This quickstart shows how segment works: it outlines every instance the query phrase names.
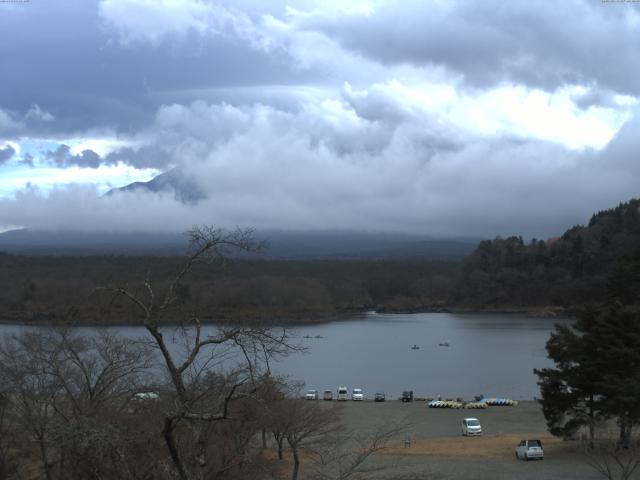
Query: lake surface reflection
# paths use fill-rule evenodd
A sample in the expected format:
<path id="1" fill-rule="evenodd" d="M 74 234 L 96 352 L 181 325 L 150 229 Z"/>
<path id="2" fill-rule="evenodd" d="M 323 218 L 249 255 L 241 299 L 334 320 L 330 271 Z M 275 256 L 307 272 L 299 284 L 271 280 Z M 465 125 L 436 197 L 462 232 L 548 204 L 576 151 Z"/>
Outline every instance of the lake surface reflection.
<path id="1" fill-rule="evenodd" d="M 370 313 L 353 317 L 351 320 L 301 328 L 298 334 L 325 338 L 303 338 L 303 344 L 310 347 L 308 355 L 286 358 L 274 367 L 278 372 L 305 381 L 309 388 L 335 390 L 340 385 L 363 388 L 369 398 L 377 391 L 385 391 L 388 398 L 395 398 L 405 389 L 413 389 L 417 395 L 472 398 L 476 393 L 488 396 L 502 396 L 518 399 L 531 399 L 539 394 L 533 369 L 552 365 L 546 356 L 545 344 L 555 323 L 571 321 L 567 320 L 536 318 L 514 314 L 460 314 L 438 313 L 412 314 L 384 314 Z M 414 344 L 421 347 L 415 351 L 411 348 Z M 448 347 L 440 345 L 448 342 Z"/>
<path id="2" fill-rule="evenodd" d="M 524 399 L 532 399 L 539 394 L 533 369 L 550 366 L 544 346 L 555 323 L 571 322 L 567 320 L 536 318 L 515 314 L 454 314 L 448 313 L 392 314 L 365 313 L 353 315 L 326 324 L 297 327 L 293 330 L 302 344 L 308 348 L 308 353 L 292 355 L 272 364 L 272 369 L 278 374 L 305 382 L 308 388 L 336 390 L 339 385 L 363 388 L 368 399 L 376 392 L 384 391 L 389 399 L 398 397 L 402 390 L 411 389 L 419 396 L 472 397 L 477 394 Z M 128 337 L 145 336 L 145 331 L 140 327 L 109 327 Z M 18 333 L 28 327 L 13 325 L 0 325 L 0 333 Z M 85 334 L 96 330 L 91 326 L 78 329 Z M 420 349 L 411 349 L 416 344 Z M 449 346 L 439 346 L 446 342 Z"/>

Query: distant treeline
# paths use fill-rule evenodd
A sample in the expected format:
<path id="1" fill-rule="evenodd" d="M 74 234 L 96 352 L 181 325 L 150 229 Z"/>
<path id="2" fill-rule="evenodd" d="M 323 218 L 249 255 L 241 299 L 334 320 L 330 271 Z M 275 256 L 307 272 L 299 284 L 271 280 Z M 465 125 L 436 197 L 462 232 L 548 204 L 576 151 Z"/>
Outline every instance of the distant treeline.
<path id="1" fill-rule="evenodd" d="M 317 321 L 342 313 L 375 309 L 390 312 L 429 311 L 446 309 L 497 310 L 503 309 L 568 310 L 603 301 L 608 281 L 613 276 L 634 283 L 640 262 L 640 200 L 632 200 L 615 208 L 595 213 L 587 226 L 574 226 L 557 239 L 524 241 L 521 237 L 498 238 L 481 242 L 475 251 L 462 262 L 418 260 L 235 260 L 224 264 L 198 264 L 180 292 L 186 305 L 210 321 L 283 323 Z M 0 254 L 0 319 L 4 321 L 104 323 L 131 323 L 135 317 L 130 305 L 120 299 L 112 300 L 100 287 L 126 285 L 141 289 L 147 274 L 155 288 L 167 287 L 165 281 L 177 271 L 184 259 L 167 257 L 83 256 L 35 257 Z M 167 318 L 168 323 L 181 319 Z"/>
<path id="2" fill-rule="evenodd" d="M 340 313 L 370 310 L 421 310 L 429 308 L 439 308 L 445 304 L 456 277 L 457 263 L 429 261 L 231 261 L 225 264 L 197 264 L 180 292 L 189 308 L 199 312 L 207 320 L 236 322 L 240 321 L 263 322 L 317 321 Z M 156 289 L 167 288 L 166 280 L 176 272 L 183 262 L 183 258 L 118 256 L 80 257 L 31 257 L 0 254 L 0 318 L 4 321 L 104 323 L 131 323 L 135 317 L 130 304 L 119 299 L 113 300 L 100 287 L 125 285 L 140 289 L 147 275 Z M 170 322 L 181 319 L 166 319 Z"/>
<path id="3" fill-rule="evenodd" d="M 448 303 L 460 306 L 486 309 L 513 306 L 541 307 L 546 306 L 569 308 L 579 307 L 588 303 L 599 303 L 605 300 L 607 283 L 614 273 L 617 278 L 625 278 L 624 270 L 628 270 L 627 281 L 635 281 L 632 272 L 640 260 L 640 200 L 635 199 L 614 208 L 593 214 L 587 226 L 575 226 L 564 233 L 561 237 L 544 241 L 534 239 L 526 244 L 521 237 L 500 238 L 481 242 L 475 252 L 464 262 Z"/>

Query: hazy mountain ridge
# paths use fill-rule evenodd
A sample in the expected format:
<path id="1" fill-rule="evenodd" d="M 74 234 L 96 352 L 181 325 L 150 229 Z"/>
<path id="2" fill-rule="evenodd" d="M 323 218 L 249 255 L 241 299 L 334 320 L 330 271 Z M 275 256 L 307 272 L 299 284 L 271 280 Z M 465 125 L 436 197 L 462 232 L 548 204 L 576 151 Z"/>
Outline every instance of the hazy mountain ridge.
<path id="1" fill-rule="evenodd" d="M 301 231 L 256 231 L 255 238 L 266 241 L 267 247 L 264 253 L 251 257 L 269 259 L 380 259 L 413 258 L 440 260 L 460 260 L 472 252 L 479 240 L 473 239 L 432 239 L 427 237 L 398 234 L 332 231 L 317 232 Z M 187 236 L 181 233 L 131 233 L 64 231 L 44 231 L 14 230 L 0 234 L 0 250 L 9 253 L 36 255 L 98 255 L 107 254 L 130 255 L 156 255 L 169 256 L 182 255 L 186 250 Z"/>

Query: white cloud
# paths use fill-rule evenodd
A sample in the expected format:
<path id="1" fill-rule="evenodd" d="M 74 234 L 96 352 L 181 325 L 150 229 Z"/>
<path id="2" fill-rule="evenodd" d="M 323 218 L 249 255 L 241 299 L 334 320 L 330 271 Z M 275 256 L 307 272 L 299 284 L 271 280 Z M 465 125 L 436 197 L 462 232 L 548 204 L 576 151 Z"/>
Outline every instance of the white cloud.
<path id="1" fill-rule="evenodd" d="M 65 189 L 69 185 L 89 185 L 99 193 L 104 193 L 114 187 L 122 186 L 135 181 L 147 181 L 159 173 L 156 169 L 136 169 L 124 164 L 120 163 L 115 165 L 103 166 L 96 168 L 84 168 L 73 166 L 63 169 L 51 167 L 27 168 L 14 168 L 4 171 L 0 183 L 0 198 L 11 199 L 16 193 L 25 190 L 37 189 L 44 200 L 50 192 L 56 189 Z M 15 219 L 20 218 L 20 212 L 15 212 Z"/>
<path id="2" fill-rule="evenodd" d="M 56 114 L 56 119 L 26 95 L 22 107 L 0 110 L 0 141 L 38 137 L 69 145 L 68 158 L 90 151 L 95 171 L 68 166 L 66 170 L 35 168 L 2 175 L 0 187 L 8 195 L 18 189 L 18 196 L 0 201 L 0 218 L 12 224 L 97 228 L 181 229 L 193 223 L 244 224 L 263 227 L 396 229 L 438 234 L 555 233 L 593 211 L 635 194 L 639 170 L 633 163 L 637 117 L 636 76 L 637 14 L 625 6 L 611 6 L 573 0 L 556 7 L 538 3 L 381 1 L 297 1 L 219 0 L 100 0 L 97 5 L 104 35 L 86 33 L 74 60 L 58 61 L 50 73 L 56 87 L 39 104 Z M 170 195 L 99 197 L 108 185 L 149 178 L 153 167 L 166 168 L 179 164 L 210 197 L 196 205 L 182 205 Z M 56 97 L 73 78 L 81 79 L 65 102 Z M 46 77 L 32 74 L 19 82 Z M 35 82 L 22 90 L 38 91 Z M 21 31 L 42 31 L 21 26 Z"/>
<path id="3" fill-rule="evenodd" d="M 55 118 L 52 114 L 40 108 L 40 105 L 34 104 L 27 112 L 25 115 L 25 120 L 33 120 L 47 122 L 53 121 Z"/>
<path id="4" fill-rule="evenodd" d="M 88 178 L 86 169 L 68 169 L 66 179 L 54 172 L 55 184 L 48 191 L 26 188 L 13 199 L 0 200 L 0 215 L 5 223 L 41 228 L 72 228 L 121 230 L 180 231 L 195 223 L 208 223 L 230 227 L 242 225 L 264 228 L 337 228 L 416 232 L 433 235 L 496 235 L 521 234 L 542 237 L 555 235 L 577 221 L 585 221 L 590 213 L 634 194 L 640 175 L 637 165 L 627 162 L 627 153 L 638 146 L 632 127 L 624 128 L 601 153 L 573 151 L 553 142 L 512 137 L 471 135 L 421 109 L 413 112 L 405 105 L 396 106 L 401 114 L 381 117 L 374 114 L 380 107 L 379 97 L 352 90 L 347 98 L 308 105 L 296 112 L 286 112 L 262 105 L 239 107 L 198 102 L 192 105 L 169 105 L 159 109 L 154 126 L 146 133 L 148 140 L 181 153 L 181 167 L 208 198 L 195 204 L 182 204 L 170 194 L 130 193 L 103 198 L 95 188 L 64 184 L 70 182 L 92 182 L 100 177 Z M 354 109 L 352 100 L 357 97 L 360 103 Z"/>
<path id="5" fill-rule="evenodd" d="M 208 19 L 213 13 L 211 7 L 199 0 L 102 0 L 99 5 L 99 12 L 105 22 L 116 29 L 124 42 L 147 40 L 154 44 L 158 43 L 163 36 L 171 34 L 183 35 L 192 30 L 198 33 L 204 33 L 208 28 Z"/>
<path id="6" fill-rule="evenodd" d="M 191 32 L 200 36 L 216 35 L 239 38 L 260 49 L 269 48 L 269 41 L 260 32 L 250 17 L 244 12 L 233 7 L 196 0 L 100 0 L 99 12 L 104 24 L 116 31 L 121 43 L 147 42 L 157 47 L 166 38 L 183 38 Z"/>
<path id="7" fill-rule="evenodd" d="M 14 119 L 12 115 L 8 112 L 0 108 L 0 135 L 7 134 L 14 131 L 18 129 L 22 126 L 20 122 Z"/>

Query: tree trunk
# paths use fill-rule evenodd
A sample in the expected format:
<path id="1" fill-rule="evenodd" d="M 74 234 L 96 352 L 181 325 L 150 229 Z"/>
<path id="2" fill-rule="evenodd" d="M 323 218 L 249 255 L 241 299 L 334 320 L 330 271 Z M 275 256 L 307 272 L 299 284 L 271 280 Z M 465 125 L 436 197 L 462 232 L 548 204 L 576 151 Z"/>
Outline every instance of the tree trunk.
<path id="1" fill-rule="evenodd" d="M 50 470 L 51 470 L 48 460 L 48 456 L 44 438 L 38 438 L 37 441 L 38 441 L 41 459 L 46 480 L 51 480 L 51 474 Z"/>
<path id="2" fill-rule="evenodd" d="M 177 447 L 174 440 L 173 433 L 175 426 L 173 418 L 167 417 L 165 419 L 163 431 L 163 436 L 173 462 L 181 480 L 189 480 L 189 476 L 185 470 L 179 455 Z"/>
<path id="3" fill-rule="evenodd" d="M 595 421 L 594 400 L 594 396 L 590 394 L 589 401 L 589 448 L 592 449 L 594 448 L 595 428 Z"/>
<path id="4" fill-rule="evenodd" d="M 300 462 L 299 460 L 298 451 L 296 446 L 291 445 L 292 453 L 293 453 L 294 463 L 292 474 L 292 480 L 297 480 L 298 476 Z"/>
<path id="5" fill-rule="evenodd" d="M 273 434 L 274 438 L 276 441 L 278 449 L 278 458 L 279 460 L 283 460 L 283 445 L 284 437 L 281 435 L 274 433 Z"/>
<path id="6" fill-rule="evenodd" d="M 267 434 L 266 429 L 263 428 L 261 431 L 262 439 L 262 448 L 265 449 L 267 448 L 267 442 L 266 438 Z"/>
<path id="7" fill-rule="evenodd" d="M 627 414 L 623 414 L 619 419 L 620 434 L 619 441 L 619 446 L 622 448 L 629 448 L 630 444 L 632 425 L 630 418 Z"/>
<path id="8" fill-rule="evenodd" d="M 196 446 L 197 444 L 197 463 L 199 471 L 198 478 L 203 479 L 205 478 L 205 474 L 207 467 L 207 441 L 206 434 L 207 430 L 205 425 L 198 425 L 196 428 L 198 431 Z"/>

